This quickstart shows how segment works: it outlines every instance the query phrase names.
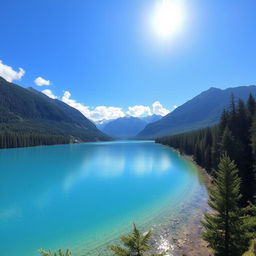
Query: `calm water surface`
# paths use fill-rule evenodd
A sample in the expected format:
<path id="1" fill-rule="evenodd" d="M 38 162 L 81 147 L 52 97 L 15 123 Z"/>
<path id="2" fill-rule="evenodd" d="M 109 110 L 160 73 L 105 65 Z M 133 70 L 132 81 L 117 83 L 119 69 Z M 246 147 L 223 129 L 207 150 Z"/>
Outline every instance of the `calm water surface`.
<path id="1" fill-rule="evenodd" d="M 143 225 L 155 218 L 167 208 L 175 209 L 190 196 L 197 195 L 206 189 L 199 181 L 195 166 L 184 159 L 169 148 L 150 141 L 118 141 L 116 142 L 88 143 L 80 144 L 0 150 L 0 249 L 2 256 L 38 256 L 38 248 L 71 248 L 74 256 L 80 256 L 93 249 L 110 241 L 131 228 L 131 223 L 135 222 L 139 225 Z"/>

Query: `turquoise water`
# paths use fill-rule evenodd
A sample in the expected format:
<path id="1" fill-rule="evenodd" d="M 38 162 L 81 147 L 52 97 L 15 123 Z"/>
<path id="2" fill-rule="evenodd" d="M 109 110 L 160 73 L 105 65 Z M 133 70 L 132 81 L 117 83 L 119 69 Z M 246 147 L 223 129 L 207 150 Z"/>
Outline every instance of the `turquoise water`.
<path id="1" fill-rule="evenodd" d="M 142 225 L 154 218 L 168 207 L 175 209 L 180 204 L 188 197 L 204 188 L 199 181 L 197 172 L 194 166 L 169 148 L 150 141 L 119 141 L 113 142 L 90 143 L 67 145 L 0 150 L 0 249 L 2 256 L 28 256 L 39 255 L 37 251 L 40 248 L 71 248 L 74 256 L 79 256 L 117 237 L 131 228 L 132 221 Z"/>

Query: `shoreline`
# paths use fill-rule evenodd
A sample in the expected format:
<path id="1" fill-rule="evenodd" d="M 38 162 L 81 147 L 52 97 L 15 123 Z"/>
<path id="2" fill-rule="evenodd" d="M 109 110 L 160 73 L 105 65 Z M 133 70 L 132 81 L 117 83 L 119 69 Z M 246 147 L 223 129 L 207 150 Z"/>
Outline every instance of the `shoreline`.
<path id="1" fill-rule="evenodd" d="M 206 242 L 201 239 L 201 233 L 203 228 L 201 223 L 204 213 L 208 212 L 209 208 L 207 203 L 208 199 L 208 191 L 204 181 L 208 176 L 204 178 L 202 177 L 203 169 L 198 167 L 192 160 L 193 159 L 187 155 L 187 159 L 176 150 L 175 153 L 182 157 L 187 163 L 189 168 L 191 167 L 197 174 L 197 182 L 187 185 L 187 190 L 183 196 L 182 202 L 180 205 L 178 200 L 176 205 L 170 205 L 167 201 L 161 211 L 154 216 L 150 217 L 145 223 L 136 223 L 138 228 L 144 233 L 152 229 L 152 237 L 150 243 L 153 249 L 144 255 L 148 256 L 160 253 L 166 250 L 168 250 L 167 256 L 207 256 L 211 254 Z M 111 251 L 106 246 L 110 244 L 120 245 L 119 235 L 128 235 L 131 231 L 130 226 L 126 231 L 116 234 L 115 234 L 109 239 L 89 250 L 78 250 L 81 255 L 99 256 L 106 255 L 111 255 Z M 172 148 L 168 147 L 168 150 L 174 151 Z M 183 201 L 184 197 L 187 199 Z"/>
<path id="2" fill-rule="evenodd" d="M 204 214 L 210 211 L 210 207 L 208 205 L 208 198 L 192 210 L 192 212 L 187 212 L 190 218 L 187 225 L 184 226 L 180 229 L 179 234 L 176 234 L 176 238 L 170 237 L 171 232 L 174 226 L 169 227 L 169 232 L 168 240 L 172 240 L 174 242 L 171 246 L 171 254 L 168 253 L 169 256 L 202 256 L 211 255 L 211 251 L 208 247 L 206 242 L 201 238 L 201 234 L 203 229 L 201 222 L 203 218 Z M 189 162 L 194 165 L 197 170 L 199 177 L 201 183 L 204 184 L 208 195 L 209 189 L 212 185 L 212 177 L 207 173 L 205 169 L 200 166 L 196 163 L 191 155 L 187 155 L 182 153 L 178 150 L 166 145 L 160 144 L 167 147 L 175 152 Z M 162 249 L 166 249 L 165 246 L 162 246 Z"/>
<path id="3" fill-rule="evenodd" d="M 167 206 L 165 211 L 146 223 L 138 226 L 141 231 L 145 232 L 152 229 L 152 238 L 151 242 L 152 250 L 144 255 L 158 254 L 168 249 L 167 256 L 206 256 L 211 255 L 211 250 L 207 247 L 207 243 L 201 238 L 202 228 L 201 221 L 205 213 L 209 211 L 208 200 L 208 186 L 206 183 L 211 184 L 211 179 L 204 169 L 197 165 L 193 160 L 191 156 L 185 156 L 169 146 L 168 148 L 174 151 L 182 157 L 192 165 L 193 165 L 198 174 L 199 183 L 205 188 L 203 189 L 198 188 L 195 190 L 192 189 L 191 197 L 190 197 L 175 209 L 171 209 Z M 110 243 L 121 245 L 119 240 L 117 237 L 110 242 L 96 248 L 88 253 L 87 254 L 92 256 L 99 255 L 110 255 L 110 251 L 106 247 Z M 129 234 L 130 230 L 125 233 L 123 235 Z"/>
<path id="4" fill-rule="evenodd" d="M 205 169 L 196 163 L 192 155 L 189 155 L 182 153 L 177 149 L 171 147 L 167 145 L 164 145 L 168 147 L 179 154 L 182 157 L 188 161 L 195 165 L 199 172 L 200 176 L 201 177 L 203 182 L 209 192 L 209 188 L 213 187 L 212 186 L 212 180 L 213 180 L 211 176 L 207 173 L 206 169 Z"/>

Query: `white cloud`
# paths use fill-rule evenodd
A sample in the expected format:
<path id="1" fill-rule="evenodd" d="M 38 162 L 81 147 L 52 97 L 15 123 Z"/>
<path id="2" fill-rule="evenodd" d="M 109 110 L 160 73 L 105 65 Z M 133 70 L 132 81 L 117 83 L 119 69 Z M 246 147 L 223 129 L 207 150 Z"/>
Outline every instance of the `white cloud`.
<path id="1" fill-rule="evenodd" d="M 34 81 L 37 86 L 45 86 L 43 85 L 48 86 L 51 84 L 50 80 L 47 80 L 41 77 L 37 77 Z"/>
<path id="2" fill-rule="evenodd" d="M 128 107 L 128 111 L 125 113 L 128 115 L 136 117 L 139 117 L 151 115 L 159 115 L 164 116 L 171 112 L 168 109 L 164 108 L 162 104 L 158 101 L 155 101 L 152 105 L 151 107 L 147 106 L 140 105 L 136 105 L 131 107 Z"/>
<path id="3" fill-rule="evenodd" d="M 14 80 L 19 80 L 24 76 L 25 72 L 25 70 L 21 68 L 19 68 L 19 71 L 16 71 L 10 66 L 3 64 L 3 63 L 0 59 L 0 76 L 1 76 L 9 82 L 12 82 Z"/>
<path id="4" fill-rule="evenodd" d="M 141 105 L 134 105 L 136 106 L 128 107 L 127 115 L 135 117 L 140 117 L 145 116 L 152 115 L 152 113 L 150 107 Z"/>
<path id="5" fill-rule="evenodd" d="M 176 105 L 174 105 L 173 108 L 175 109 L 179 106 Z"/>
<path id="6" fill-rule="evenodd" d="M 75 100 L 71 99 L 71 94 L 69 91 L 65 91 L 64 94 L 61 99 L 63 102 L 75 108 L 80 111 L 83 115 L 90 119 L 94 121 L 107 120 L 114 119 L 122 117 L 126 116 L 125 115 L 121 108 L 117 107 L 98 106 L 94 108 L 90 108 L 90 107 L 80 103 Z"/>
<path id="7" fill-rule="evenodd" d="M 71 97 L 71 93 L 68 91 L 64 91 L 64 93 L 61 99 L 63 102 L 71 106 L 72 107 L 76 108 L 78 110 L 84 115 L 85 115 L 87 118 L 90 112 L 89 109 L 89 107 L 77 102 L 77 101 L 70 98 Z"/>
<path id="8" fill-rule="evenodd" d="M 170 111 L 162 106 L 162 105 L 159 101 L 155 101 L 152 105 L 152 113 L 156 115 L 159 115 L 164 116 L 168 114 L 169 112 L 170 114 Z"/>
<path id="9" fill-rule="evenodd" d="M 116 107 L 98 106 L 94 108 L 94 109 L 90 111 L 90 116 L 89 114 L 88 118 L 94 121 L 107 120 L 115 119 L 120 118 L 125 116 L 125 114 L 122 109 L 123 108 Z"/>
<path id="10" fill-rule="evenodd" d="M 154 102 L 151 107 L 147 106 L 139 105 L 128 107 L 128 111 L 123 111 L 123 109 L 119 107 L 107 106 L 102 106 L 90 107 L 78 102 L 71 98 L 71 93 L 68 91 L 64 91 L 63 95 L 60 99 L 65 103 L 74 108 L 80 111 L 84 116 L 93 121 L 96 122 L 104 120 L 110 120 L 119 118 L 127 116 L 127 115 L 136 117 L 152 115 L 154 114 L 159 115 L 167 115 L 170 111 L 163 107 L 159 101 Z M 49 97 L 54 99 L 59 98 L 50 90 L 45 88 L 42 92 Z"/>
<path id="11" fill-rule="evenodd" d="M 57 95 L 56 97 L 51 90 L 47 89 L 43 90 L 42 93 L 43 93 L 50 98 L 55 99 L 57 99 Z"/>

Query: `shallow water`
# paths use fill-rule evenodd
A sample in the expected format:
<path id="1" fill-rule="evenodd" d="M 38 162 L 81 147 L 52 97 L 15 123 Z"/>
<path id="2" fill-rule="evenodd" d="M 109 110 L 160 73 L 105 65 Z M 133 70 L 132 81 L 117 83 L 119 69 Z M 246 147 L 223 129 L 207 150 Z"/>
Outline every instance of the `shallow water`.
<path id="1" fill-rule="evenodd" d="M 131 229 L 131 224 L 134 222 L 143 227 L 153 225 L 157 218 L 163 219 L 164 214 L 172 212 L 174 217 L 180 215 L 181 207 L 187 201 L 192 201 L 206 195 L 205 188 L 200 182 L 197 171 L 194 165 L 183 158 L 169 148 L 150 141 L 119 141 L 115 142 L 86 143 L 80 144 L 0 150 L 0 250 L 3 256 L 28 256 L 39 255 L 38 248 L 71 248 L 74 256 L 80 256 L 111 241 Z"/>

